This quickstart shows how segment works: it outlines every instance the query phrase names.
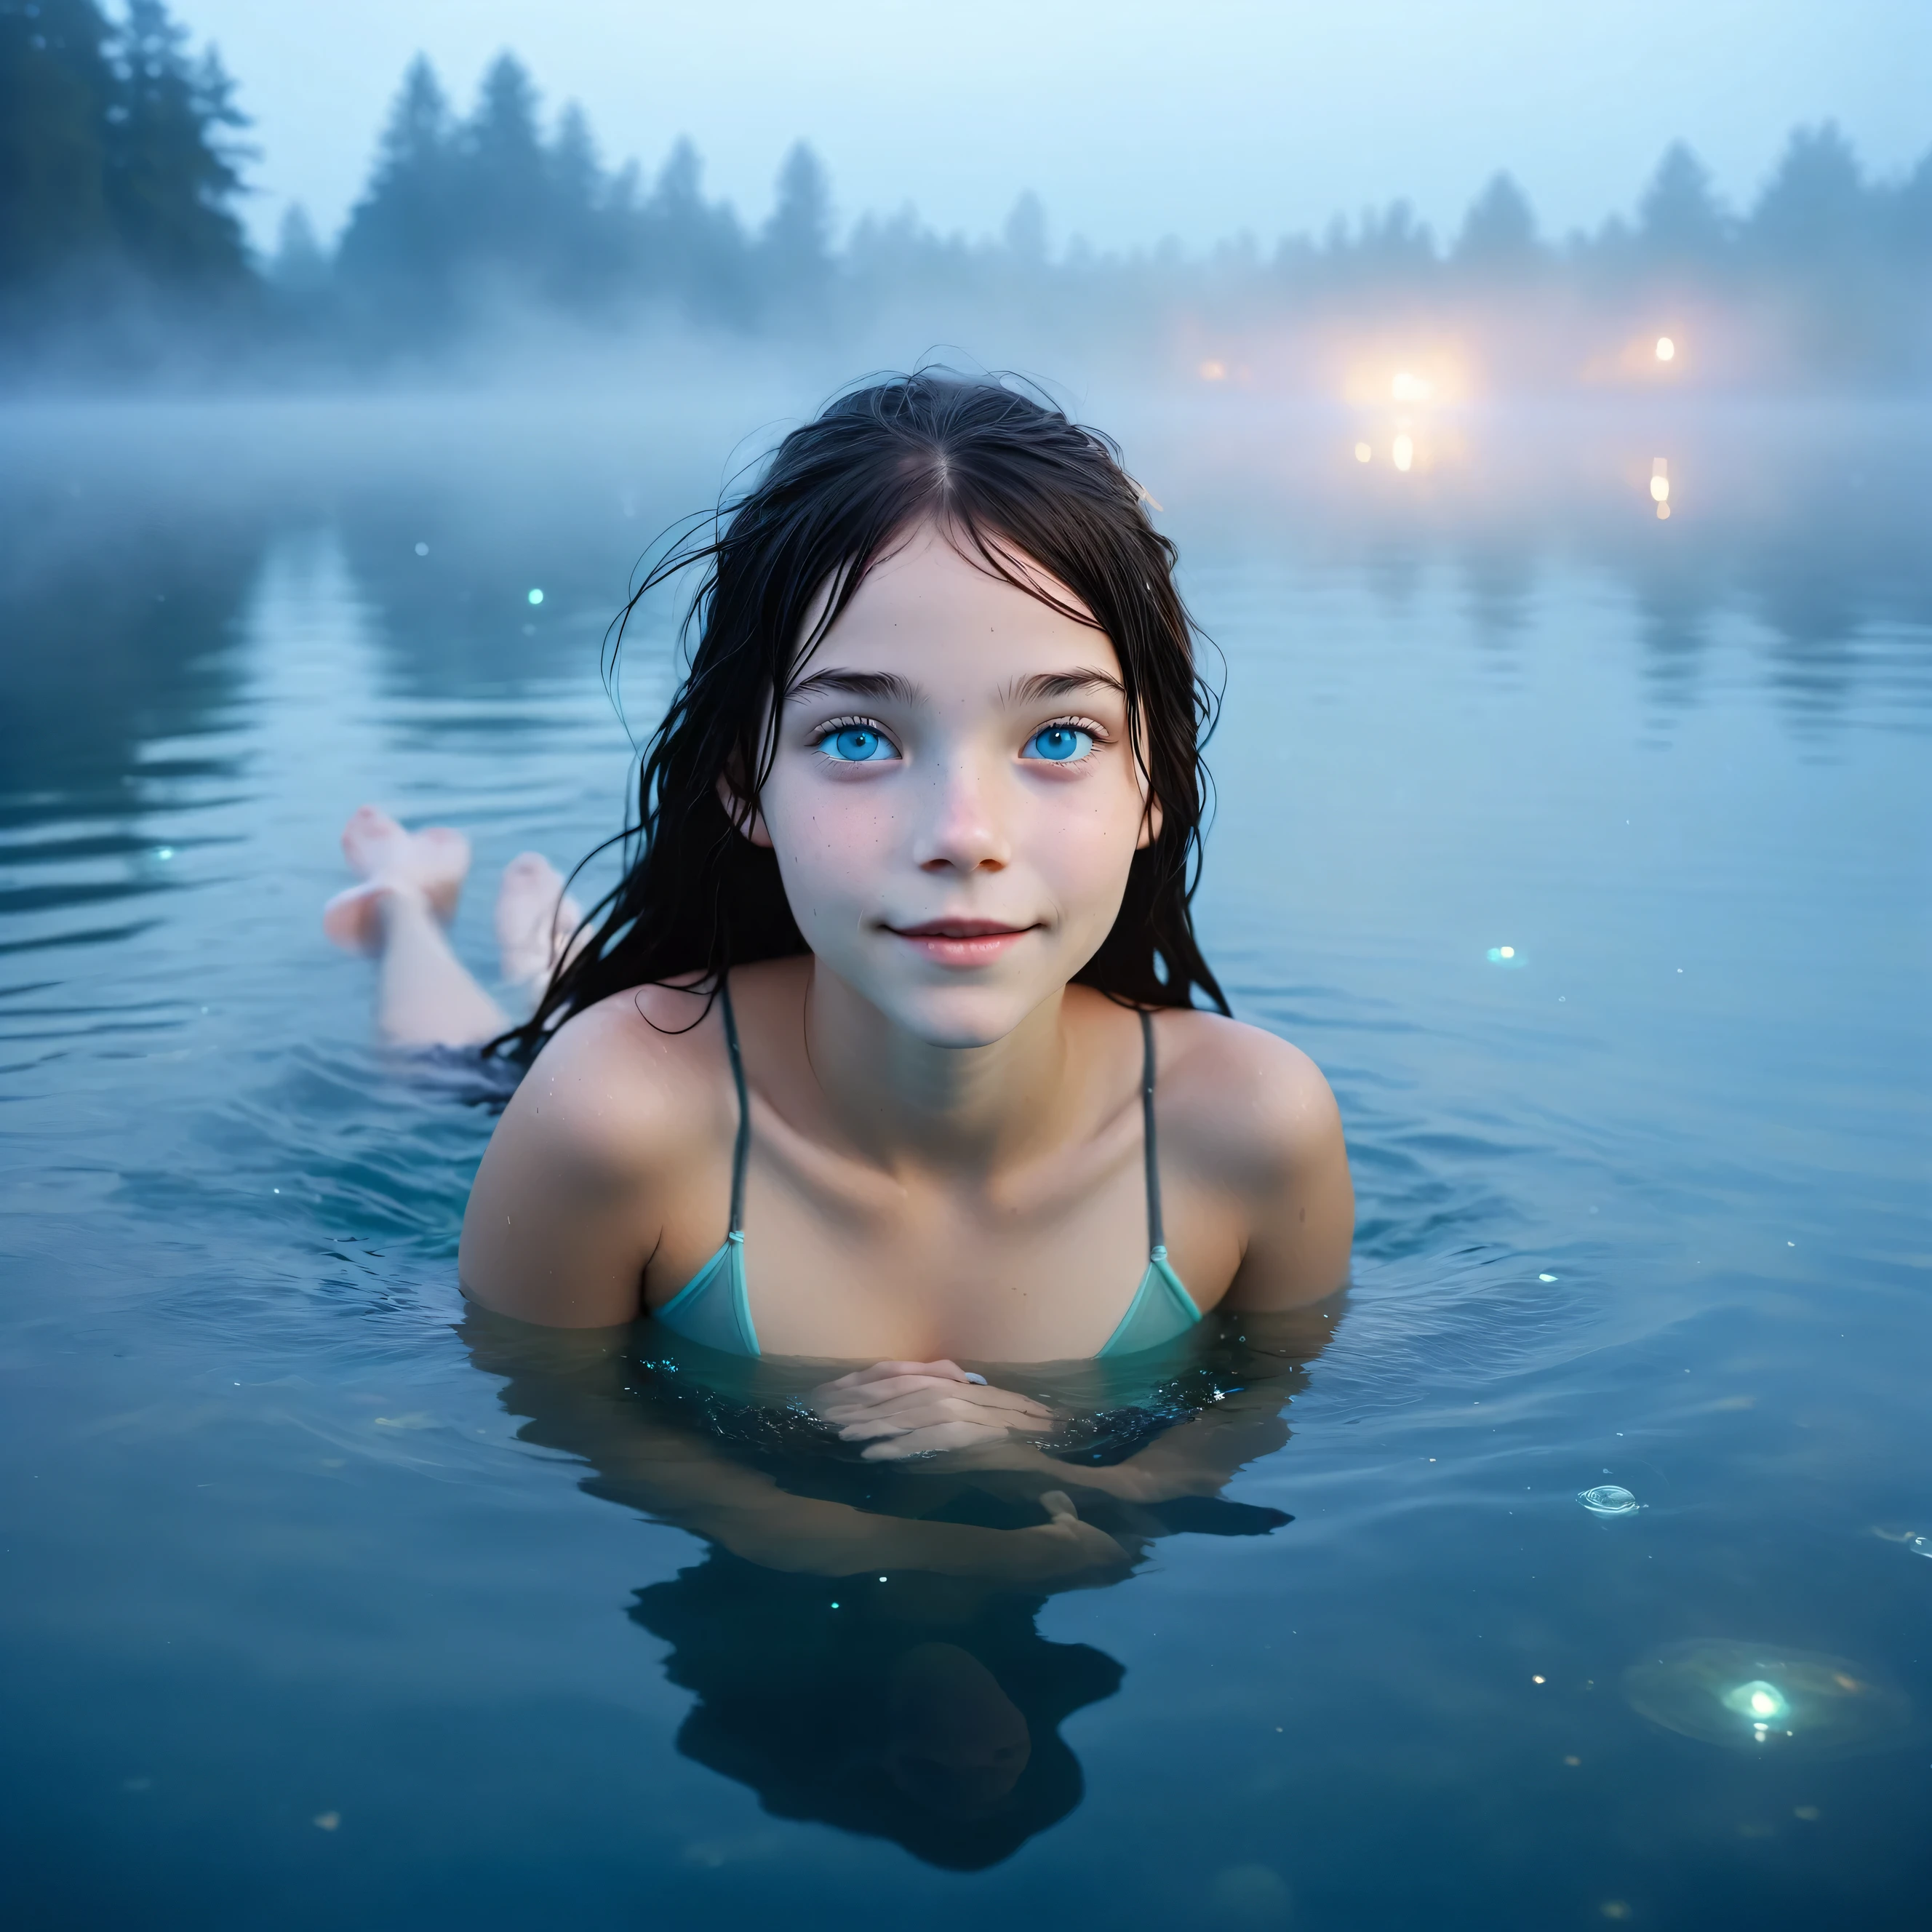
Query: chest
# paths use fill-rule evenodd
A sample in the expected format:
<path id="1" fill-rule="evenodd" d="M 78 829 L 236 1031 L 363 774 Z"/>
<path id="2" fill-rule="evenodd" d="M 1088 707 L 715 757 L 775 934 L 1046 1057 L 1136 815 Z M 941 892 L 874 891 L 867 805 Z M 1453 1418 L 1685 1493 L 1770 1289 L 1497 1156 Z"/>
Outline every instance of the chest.
<path id="1" fill-rule="evenodd" d="M 1147 1273 L 1154 1235 L 1143 1142 L 1136 1120 L 1082 1150 L 1078 1158 L 1012 1171 L 982 1181 L 880 1176 L 771 1136 L 754 1139 L 746 1165 L 742 1233 L 746 1300 L 764 1353 L 851 1360 L 1043 1360 L 1092 1357 L 1113 1334 Z M 1202 1306 L 1220 1300 L 1232 1276 L 1234 1260 L 1191 1238 L 1192 1215 L 1182 1201 L 1162 1216 L 1176 1265 Z M 714 1250 L 722 1229 L 714 1222 L 680 1228 L 664 1244 L 646 1278 L 647 1301 L 661 1306 Z"/>

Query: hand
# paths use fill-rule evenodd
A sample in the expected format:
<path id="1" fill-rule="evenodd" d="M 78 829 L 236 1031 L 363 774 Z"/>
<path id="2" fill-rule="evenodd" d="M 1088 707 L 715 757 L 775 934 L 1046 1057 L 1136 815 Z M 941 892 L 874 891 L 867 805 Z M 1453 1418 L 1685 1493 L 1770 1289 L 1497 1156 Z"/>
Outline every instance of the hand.
<path id="1" fill-rule="evenodd" d="M 1038 1500 L 1049 1518 L 1045 1525 L 1002 1532 L 1014 1580 L 1046 1582 L 1101 1570 L 1130 1568 L 1134 1556 L 1112 1537 L 1081 1520 L 1070 1496 L 1062 1490 L 1042 1492 Z"/>
<path id="2" fill-rule="evenodd" d="M 896 1460 L 934 1451 L 968 1448 L 1005 1440 L 1013 1435 L 1036 1436 L 1050 1433 L 1055 1421 L 1050 1411 L 1030 1398 L 988 1386 L 949 1360 L 929 1363 L 883 1362 L 821 1385 L 807 1398 L 814 1411 L 846 1442 L 871 1443 L 862 1453 L 864 1460 Z"/>

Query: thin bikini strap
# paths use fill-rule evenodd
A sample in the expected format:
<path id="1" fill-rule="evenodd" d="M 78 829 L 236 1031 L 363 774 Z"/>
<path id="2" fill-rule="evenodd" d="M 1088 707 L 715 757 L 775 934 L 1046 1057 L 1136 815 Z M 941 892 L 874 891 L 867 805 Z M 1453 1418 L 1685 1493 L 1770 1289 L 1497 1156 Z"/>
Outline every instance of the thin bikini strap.
<path id="1" fill-rule="evenodd" d="M 728 1239 L 742 1243 L 744 1184 L 750 1137 L 749 1100 L 728 980 L 721 979 L 719 987 L 722 1015 L 731 1068 L 739 1103 L 740 1120 L 734 1145 Z"/>
<path id="2" fill-rule="evenodd" d="M 1154 1101 L 1156 1077 L 1155 1041 L 1150 1014 L 1144 1010 L 1139 1014 L 1144 1047 L 1142 1088 L 1147 1199 L 1150 1255 L 1156 1258 L 1166 1257 L 1156 1138 Z"/>

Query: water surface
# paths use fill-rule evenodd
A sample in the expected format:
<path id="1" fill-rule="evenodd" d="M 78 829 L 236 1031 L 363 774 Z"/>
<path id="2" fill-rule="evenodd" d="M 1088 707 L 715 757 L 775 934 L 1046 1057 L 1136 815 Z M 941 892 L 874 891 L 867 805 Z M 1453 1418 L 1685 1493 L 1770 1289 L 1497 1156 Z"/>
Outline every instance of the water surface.
<path id="1" fill-rule="evenodd" d="M 1363 1204 L 1356 1288 L 1336 1322 L 1280 1350 L 1241 1473 L 1199 1498 L 1109 1519 L 1139 1556 L 1132 1575 L 1076 1592 L 776 1574 L 682 1528 L 649 1480 L 652 1431 L 680 1426 L 632 1363 L 562 1354 L 464 1315 L 452 1262 L 464 1194 L 493 1118 L 488 1083 L 371 1047 L 367 972 L 320 940 L 341 819 L 365 797 L 471 832 L 478 867 L 458 941 L 484 970 L 494 871 L 525 845 L 574 859 L 620 822 L 630 745 L 597 679 L 598 640 L 650 535 L 715 492 L 731 448 L 778 410 L 713 395 L 667 405 L 373 403 L 16 411 L 0 494 L 0 1176 L 4 1202 L 4 1879 L 19 1924 L 612 1925 L 916 1913 L 922 1923 L 1512 1927 L 1922 1923 L 1932 1756 L 1927 1454 L 1928 851 L 1932 648 L 1927 421 L 1913 415 L 1467 416 L 1423 425 L 1410 472 L 1352 454 L 1387 424 L 1246 404 L 1109 416 L 1183 550 L 1186 592 L 1226 660 L 1203 931 L 1239 1011 L 1312 1052 L 1340 1096 Z M 1738 1750 L 1645 1714 L 1673 1657 L 1838 1659 L 1898 1723 Z M 1024 1508 L 998 1484 L 865 1478 L 776 1441 L 734 1449 L 799 1488 L 995 1527 Z M 1005 1798 L 932 1770 L 968 1713 L 1023 1728 L 1028 1765 Z M 670 611 L 646 625 L 622 695 L 647 726 L 670 677 Z M 1173 1398 L 1178 1413 L 1258 1380 L 1234 1344 Z M 1606 1520 L 1576 1498 L 1610 1483 L 1642 1507 Z M 1667 523 L 1647 490 L 1660 453 L 1674 483 Z"/>

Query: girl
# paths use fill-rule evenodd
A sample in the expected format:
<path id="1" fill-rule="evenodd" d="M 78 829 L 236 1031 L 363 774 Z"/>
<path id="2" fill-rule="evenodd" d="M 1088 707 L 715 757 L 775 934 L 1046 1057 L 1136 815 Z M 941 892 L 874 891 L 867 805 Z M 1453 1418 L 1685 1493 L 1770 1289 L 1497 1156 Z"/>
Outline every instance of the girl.
<path id="1" fill-rule="evenodd" d="M 633 862 L 568 956 L 551 958 L 560 882 L 538 861 L 519 860 L 499 910 L 508 963 L 546 982 L 533 1017 L 507 1037 L 536 1061 L 498 1124 L 468 1203 L 459 1270 L 472 1301 L 530 1323 L 589 1330 L 654 1320 L 716 1350 L 872 1364 L 819 1390 L 820 1414 L 880 1459 L 1041 1432 L 1047 1412 L 962 1366 L 1120 1355 L 1173 1340 L 1210 1310 L 1281 1311 L 1329 1296 L 1346 1275 L 1354 1204 L 1338 1114 L 1321 1072 L 1291 1045 L 1231 1019 L 1190 916 L 1203 806 L 1199 742 L 1209 710 L 1166 541 L 1108 440 L 999 384 L 924 373 L 849 393 L 790 436 L 722 524 L 674 548 L 638 594 L 692 564 L 704 567 L 688 674 L 644 758 Z M 351 823 L 370 879 L 333 912 L 338 934 L 382 951 L 385 1028 L 400 1040 L 476 1042 L 504 1025 L 440 934 L 466 850 L 451 832 L 407 835 L 374 818 Z"/>

